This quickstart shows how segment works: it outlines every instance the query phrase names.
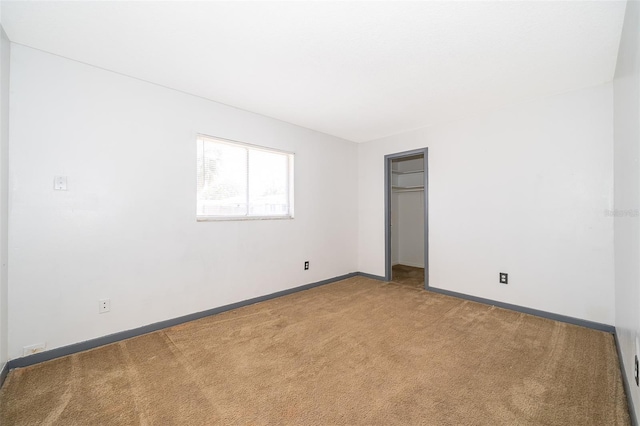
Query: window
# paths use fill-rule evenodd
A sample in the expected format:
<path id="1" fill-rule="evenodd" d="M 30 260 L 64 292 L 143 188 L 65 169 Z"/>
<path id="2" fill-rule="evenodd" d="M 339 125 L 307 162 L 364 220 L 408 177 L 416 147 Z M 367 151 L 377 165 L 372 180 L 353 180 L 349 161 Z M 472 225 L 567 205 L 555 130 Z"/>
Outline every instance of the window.
<path id="1" fill-rule="evenodd" d="M 266 148 L 204 136 L 197 136 L 197 220 L 266 219 L 293 218 L 293 176 L 294 154 Z"/>

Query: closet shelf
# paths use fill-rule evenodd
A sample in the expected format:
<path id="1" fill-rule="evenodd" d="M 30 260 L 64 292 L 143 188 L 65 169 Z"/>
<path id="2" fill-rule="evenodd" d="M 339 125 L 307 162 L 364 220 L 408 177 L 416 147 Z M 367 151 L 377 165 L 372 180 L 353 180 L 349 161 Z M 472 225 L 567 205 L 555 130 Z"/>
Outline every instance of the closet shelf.
<path id="1" fill-rule="evenodd" d="M 423 185 L 417 185 L 415 186 L 392 186 L 393 193 L 394 192 L 408 192 L 421 191 L 425 190 Z"/>
<path id="2" fill-rule="evenodd" d="M 403 175 L 408 174 L 423 173 L 424 171 L 425 170 L 420 170 L 402 171 L 392 170 L 392 174 Z"/>

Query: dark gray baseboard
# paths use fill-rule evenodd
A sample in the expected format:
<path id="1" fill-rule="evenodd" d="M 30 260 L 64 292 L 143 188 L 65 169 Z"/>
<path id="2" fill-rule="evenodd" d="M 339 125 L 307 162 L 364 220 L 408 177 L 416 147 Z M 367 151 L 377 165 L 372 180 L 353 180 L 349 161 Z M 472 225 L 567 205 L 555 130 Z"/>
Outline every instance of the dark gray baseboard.
<path id="1" fill-rule="evenodd" d="M 9 371 L 9 367 L 8 363 L 9 362 L 5 363 L 3 367 L 0 371 L 0 388 L 2 387 Z"/>
<path id="2" fill-rule="evenodd" d="M 360 276 L 381 281 L 387 281 L 385 277 L 361 272 L 360 272 L 355 273 L 359 276 Z"/>
<path id="3" fill-rule="evenodd" d="M 120 332 L 73 344 L 53 349 L 24 357 L 14 359 L 9 361 L 5 367 L 6 370 L 28 366 L 83 351 L 106 345 L 112 343 L 149 333 L 184 323 L 264 301 L 317 287 L 360 275 L 356 272 L 284 290 L 266 295 L 227 305 L 179 317 L 154 323 L 133 329 Z"/>
<path id="4" fill-rule="evenodd" d="M 477 302 L 532 315 L 589 328 L 610 333 L 615 333 L 615 327 L 611 325 L 595 322 L 558 314 L 548 312 L 521 306 L 478 297 L 443 289 L 430 287 L 426 290 L 433 292 Z"/>
<path id="5" fill-rule="evenodd" d="M 614 335 L 616 348 L 620 366 L 621 373 L 623 381 L 624 389 L 628 405 L 628 408 L 632 426 L 638 426 L 638 419 L 635 413 L 634 404 L 632 396 L 631 386 L 628 380 L 624 364 L 619 339 L 618 339 L 617 331 Z"/>

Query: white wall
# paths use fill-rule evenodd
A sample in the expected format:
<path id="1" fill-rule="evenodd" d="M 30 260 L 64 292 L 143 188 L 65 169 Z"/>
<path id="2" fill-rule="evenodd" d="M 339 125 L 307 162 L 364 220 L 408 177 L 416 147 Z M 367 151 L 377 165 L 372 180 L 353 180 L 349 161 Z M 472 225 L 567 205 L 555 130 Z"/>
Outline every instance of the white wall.
<path id="1" fill-rule="evenodd" d="M 9 358 L 21 357 L 23 346 L 46 341 L 49 349 L 357 271 L 357 197 L 356 144 L 92 67 L 18 45 L 12 45 L 11 58 L 10 247 L 10 308 Z M 197 132 L 295 152 L 295 220 L 195 222 L 195 137 Z M 68 176 L 68 192 L 53 191 L 53 179 L 57 175 Z M 98 302 L 102 298 L 111 298 L 111 313 L 98 315 Z M 310 271 L 303 271 L 303 261 L 310 260 Z"/>
<path id="2" fill-rule="evenodd" d="M 607 324 L 614 324 L 613 254 L 613 219 L 605 214 L 613 204 L 612 85 L 600 86 L 528 102 L 445 125 L 415 131 L 358 145 L 359 199 L 359 246 L 358 269 L 363 272 L 384 276 L 384 234 L 383 155 L 425 147 L 429 147 L 429 216 L 430 286 Z M 498 285 L 498 272 L 509 272 L 510 285 Z"/>
<path id="3" fill-rule="evenodd" d="M 636 413 L 636 417 L 640 419 L 640 390 L 635 384 L 633 376 L 635 355 L 640 356 L 640 294 L 640 230 L 638 213 L 640 208 L 640 60 L 640 3 L 636 1 L 628 1 L 627 6 L 614 83 L 614 138 L 615 226 L 615 264 L 616 328 L 628 381 L 632 389 L 631 395 Z"/>
<path id="4" fill-rule="evenodd" d="M 424 192 L 403 192 L 398 195 L 398 203 L 396 213 L 398 217 L 398 224 L 396 230 L 398 234 L 398 255 L 397 263 L 404 265 L 418 267 L 424 267 Z"/>
<path id="5" fill-rule="evenodd" d="M 424 247 L 422 234 L 424 233 L 424 208 L 419 201 L 424 199 L 421 193 L 392 190 L 391 208 L 391 238 L 392 242 L 391 257 L 392 266 L 398 264 L 419 267 L 424 267 Z M 391 178 L 393 186 L 406 187 L 423 185 L 423 175 L 418 173 L 412 174 L 398 174 L 392 173 Z M 401 172 L 421 170 L 423 166 L 423 158 L 401 158 L 392 161 L 392 169 Z"/>
<path id="6" fill-rule="evenodd" d="M 10 43 L 4 31 L 0 25 L 0 144 L 0 371 L 8 360 L 8 243 L 8 162 L 9 138 L 9 88 L 10 54 Z"/>
<path id="7" fill-rule="evenodd" d="M 396 234 L 397 240 L 397 263 L 417 267 L 424 267 L 424 192 L 398 192 L 395 212 L 392 205 L 392 216 L 397 222 L 395 231 L 392 227 L 392 234 Z M 396 161 L 398 171 L 410 171 L 423 170 L 424 158 L 411 158 Z M 421 186 L 424 181 L 424 174 L 417 173 L 415 174 L 405 174 L 397 176 L 398 186 Z"/>

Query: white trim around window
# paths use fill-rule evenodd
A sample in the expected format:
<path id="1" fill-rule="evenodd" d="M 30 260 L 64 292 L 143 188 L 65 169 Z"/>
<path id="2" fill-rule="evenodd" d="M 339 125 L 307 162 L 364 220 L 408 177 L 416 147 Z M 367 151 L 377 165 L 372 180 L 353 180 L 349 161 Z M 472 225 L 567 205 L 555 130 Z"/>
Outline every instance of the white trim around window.
<path id="1" fill-rule="evenodd" d="M 294 154 L 290 152 L 203 135 L 197 135 L 197 190 L 196 216 L 198 221 L 272 219 L 292 219 L 294 215 Z"/>

